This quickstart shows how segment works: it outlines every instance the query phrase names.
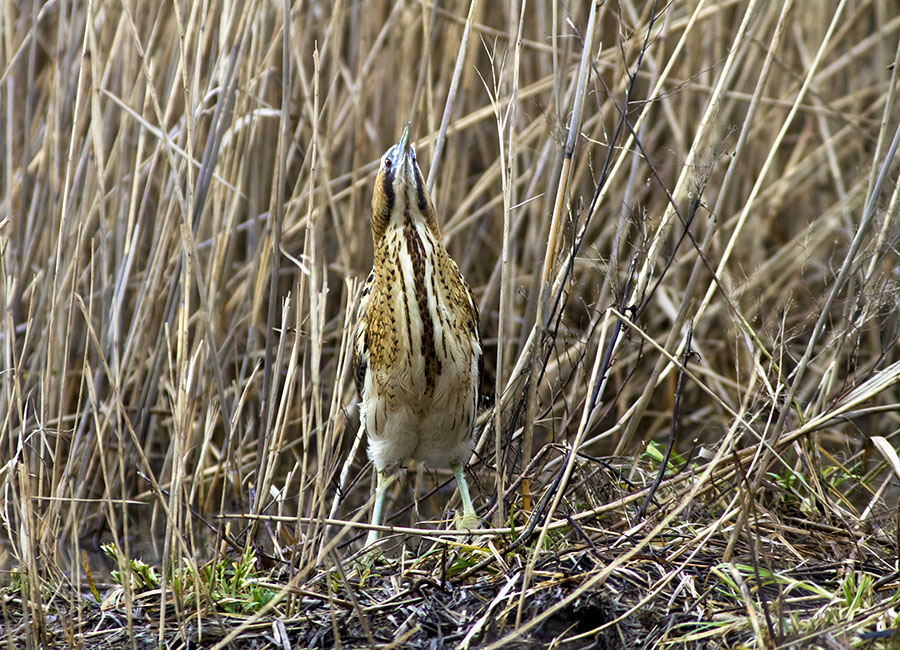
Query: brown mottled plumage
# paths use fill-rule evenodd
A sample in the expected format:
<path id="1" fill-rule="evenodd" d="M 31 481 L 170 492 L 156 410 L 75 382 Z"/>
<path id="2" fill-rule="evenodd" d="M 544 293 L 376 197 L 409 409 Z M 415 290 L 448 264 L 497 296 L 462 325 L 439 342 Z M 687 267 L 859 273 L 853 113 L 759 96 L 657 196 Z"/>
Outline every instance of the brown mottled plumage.
<path id="1" fill-rule="evenodd" d="M 479 525 L 462 471 L 472 452 L 472 434 L 479 400 L 482 350 L 478 327 L 478 310 L 470 288 L 442 244 L 434 209 L 409 141 L 408 124 L 399 142 L 385 153 L 376 179 L 372 207 L 372 229 L 374 245 L 374 265 L 364 287 L 353 359 L 362 422 L 367 432 L 369 455 L 377 470 L 376 498 L 372 522 L 381 523 L 387 478 L 390 472 L 413 458 L 431 466 L 449 466 L 457 477 L 464 513 L 457 517 L 457 528 L 474 528 Z M 376 541 L 379 535 L 372 530 L 366 544 Z"/>

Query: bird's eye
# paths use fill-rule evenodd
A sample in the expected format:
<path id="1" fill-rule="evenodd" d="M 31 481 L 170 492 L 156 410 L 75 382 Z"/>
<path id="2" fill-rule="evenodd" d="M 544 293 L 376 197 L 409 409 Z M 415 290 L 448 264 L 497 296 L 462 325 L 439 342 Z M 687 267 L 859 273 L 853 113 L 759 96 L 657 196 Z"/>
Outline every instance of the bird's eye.
<path id="1" fill-rule="evenodd" d="M 384 161 L 384 167 L 387 169 L 391 169 L 392 165 L 392 162 L 390 158 L 386 158 Z"/>

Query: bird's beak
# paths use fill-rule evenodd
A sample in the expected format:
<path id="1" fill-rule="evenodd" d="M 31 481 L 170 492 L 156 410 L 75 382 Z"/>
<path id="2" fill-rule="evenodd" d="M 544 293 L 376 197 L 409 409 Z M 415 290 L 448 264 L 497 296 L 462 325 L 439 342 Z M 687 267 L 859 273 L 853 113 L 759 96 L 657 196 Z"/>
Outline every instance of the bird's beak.
<path id="1" fill-rule="evenodd" d="M 409 137 L 410 123 L 408 122 L 405 126 L 398 144 L 399 154 L 399 163 L 397 173 L 397 177 L 407 180 L 413 179 L 414 175 L 413 167 L 413 163 L 411 159 L 409 147 Z"/>

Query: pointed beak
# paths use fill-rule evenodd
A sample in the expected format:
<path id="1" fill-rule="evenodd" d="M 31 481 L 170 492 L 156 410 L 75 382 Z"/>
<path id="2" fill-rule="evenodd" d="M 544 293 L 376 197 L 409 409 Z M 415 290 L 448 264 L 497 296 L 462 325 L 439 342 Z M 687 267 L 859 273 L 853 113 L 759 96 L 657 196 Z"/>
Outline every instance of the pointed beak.
<path id="1" fill-rule="evenodd" d="M 400 139 L 398 146 L 401 152 L 405 153 L 408 151 L 409 141 L 409 132 L 411 124 L 408 122 L 405 126 Z"/>
<path id="2" fill-rule="evenodd" d="M 399 157 L 397 175 L 400 178 L 407 180 L 413 179 L 414 175 L 413 166 L 414 164 L 411 159 L 409 143 L 410 122 L 405 126 L 398 144 Z"/>

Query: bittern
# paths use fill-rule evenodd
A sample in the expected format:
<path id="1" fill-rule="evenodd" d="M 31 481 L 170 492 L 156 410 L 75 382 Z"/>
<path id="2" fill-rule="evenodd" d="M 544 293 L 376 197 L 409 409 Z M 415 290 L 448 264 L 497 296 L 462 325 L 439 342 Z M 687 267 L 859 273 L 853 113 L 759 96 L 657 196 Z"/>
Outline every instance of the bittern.
<path id="1" fill-rule="evenodd" d="M 479 311 L 470 287 L 443 245 L 435 211 L 409 139 L 409 123 L 398 142 L 383 155 L 375 181 L 371 221 L 375 262 L 363 288 L 353 359 L 362 422 L 368 437 L 368 454 L 376 469 L 376 487 L 372 524 L 382 523 L 387 485 L 391 474 L 412 458 L 430 467 L 449 467 L 456 478 L 464 512 L 455 516 L 457 529 L 471 529 L 480 526 L 462 469 L 472 454 L 472 438 L 481 386 L 482 347 L 479 331 Z M 371 529 L 365 545 L 376 542 L 380 533 Z"/>

